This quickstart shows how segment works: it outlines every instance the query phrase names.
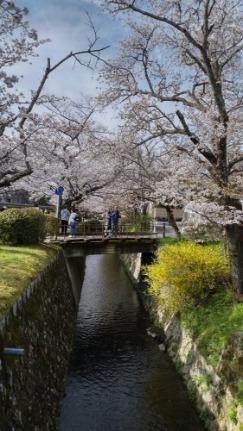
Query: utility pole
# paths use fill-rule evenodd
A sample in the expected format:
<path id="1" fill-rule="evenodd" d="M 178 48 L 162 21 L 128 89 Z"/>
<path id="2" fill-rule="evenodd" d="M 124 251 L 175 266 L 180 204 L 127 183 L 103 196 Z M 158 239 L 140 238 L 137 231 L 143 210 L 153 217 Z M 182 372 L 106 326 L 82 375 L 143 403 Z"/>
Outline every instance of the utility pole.
<path id="1" fill-rule="evenodd" d="M 61 186 L 56 187 L 52 186 L 50 186 L 51 190 L 55 193 L 57 201 L 56 202 L 56 218 L 59 219 L 61 206 L 62 204 L 62 197 L 64 190 L 65 189 Z"/>
<path id="2" fill-rule="evenodd" d="M 57 195 L 56 211 L 56 218 L 59 219 L 60 215 L 60 211 L 62 204 L 62 195 Z"/>
<path id="3" fill-rule="evenodd" d="M 64 190 L 65 189 L 61 186 L 58 186 L 55 190 L 55 194 L 57 195 L 57 199 L 56 212 L 56 218 L 59 219 L 61 206 L 62 202 L 62 197 Z"/>

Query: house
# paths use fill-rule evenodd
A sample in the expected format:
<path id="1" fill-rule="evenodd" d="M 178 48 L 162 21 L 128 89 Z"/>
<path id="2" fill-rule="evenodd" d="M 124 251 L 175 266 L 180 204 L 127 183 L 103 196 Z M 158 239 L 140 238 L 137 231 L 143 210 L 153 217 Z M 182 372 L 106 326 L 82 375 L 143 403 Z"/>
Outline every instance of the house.
<path id="1" fill-rule="evenodd" d="M 152 216 L 154 220 L 161 221 L 167 221 L 168 219 L 167 213 L 165 208 L 161 205 L 153 206 L 154 205 L 149 205 L 149 215 L 151 215 Z M 181 221 L 183 217 L 184 209 L 182 208 L 174 208 L 173 211 L 174 216 L 177 221 Z"/>
<path id="2" fill-rule="evenodd" d="M 35 202 L 34 201 L 30 199 L 30 195 L 29 192 L 23 189 L 18 189 L 14 190 L 11 190 L 3 192 L 0 195 L 0 210 L 8 208 L 14 208 L 37 207 L 43 211 L 46 209 L 50 212 L 54 212 L 55 210 L 55 206 L 54 206 L 49 203 L 49 199 L 45 198 L 46 199 L 42 198 Z"/>
<path id="3" fill-rule="evenodd" d="M 14 207 L 29 206 L 33 206 L 33 204 L 31 204 L 30 199 L 29 192 L 23 189 L 18 189 L 20 190 L 15 190 L 7 191 L 3 192 L 0 196 L 0 207 Z"/>

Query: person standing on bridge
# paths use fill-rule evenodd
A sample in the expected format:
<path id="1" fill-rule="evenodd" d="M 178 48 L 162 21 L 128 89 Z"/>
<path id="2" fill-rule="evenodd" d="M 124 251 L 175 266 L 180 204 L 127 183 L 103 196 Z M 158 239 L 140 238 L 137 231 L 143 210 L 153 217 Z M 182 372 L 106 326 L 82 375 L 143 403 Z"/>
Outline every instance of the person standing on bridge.
<path id="1" fill-rule="evenodd" d="M 110 208 L 107 213 L 107 217 L 106 230 L 106 235 L 110 235 L 112 227 L 111 219 L 112 215 L 112 211 Z"/>
<path id="2" fill-rule="evenodd" d="M 61 211 L 60 217 L 61 219 L 61 232 L 62 234 L 66 234 L 67 232 L 68 223 L 70 215 L 70 211 L 68 210 L 66 206 L 64 206 L 64 207 Z"/>
<path id="3" fill-rule="evenodd" d="M 120 213 L 118 209 L 119 208 L 114 208 L 116 209 L 112 212 L 111 217 L 111 224 L 112 234 L 115 235 L 118 233 L 118 228 L 119 220 L 121 217 Z"/>
<path id="4" fill-rule="evenodd" d="M 106 214 L 105 217 L 106 221 L 105 219 L 104 233 L 104 236 L 110 236 L 112 227 L 111 223 L 112 209 L 109 208 L 109 209 Z"/>
<path id="5" fill-rule="evenodd" d="M 70 237 L 75 237 L 77 232 L 77 224 L 79 220 L 78 214 L 76 212 L 75 208 L 72 208 L 71 211 L 70 218 L 69 216 L 68 224 L 70 228 Z"/>

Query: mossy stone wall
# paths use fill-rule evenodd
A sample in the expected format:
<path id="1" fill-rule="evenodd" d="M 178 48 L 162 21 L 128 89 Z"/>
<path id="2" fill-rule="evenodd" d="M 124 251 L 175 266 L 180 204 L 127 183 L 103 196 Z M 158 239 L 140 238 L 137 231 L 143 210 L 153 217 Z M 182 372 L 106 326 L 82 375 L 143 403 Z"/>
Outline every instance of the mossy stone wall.
<path id="1" fill-rule="evenodd" d="M 199 351 L 196 344 L 189 333 L 181 324 L 180 319 L 176 316 L 168 319 L 159 305 L 153 302 L 152 298 L 146 294 L 146 287 L 141 277 L 141 255 L 136 254 L 132 255 L 123 255 L 121 259 L 130 275 L 132 280 L 134 280 L 141 299 L 153 320 L 158 330 L 161 329 L 165 343 L 165 348 L 185 382 L 190 396 L 193 400 L 201 417 L 204 421 L 209 431 L 243 431 L 243 407 L 242 400 L 237 400 L 235 394 L 237 383 L 243 379 L 243 332 L 233 334 L 222 354 L 217 370 L 213 369 Z"/>
<path id="2" fill-rule="evenodd" d="M 65 380 L 67 373 L 76 317 L 76 307 L 73 297 L 71 283 L 67 272 L 64 257 L 60 251 L 41 274 L 29 286 L 0 323 L 0 431 L 57 431 L 57 422 L 60 411 L 60 402 L 64 393 Z M 23 357 L 15 357 L 3 355 L 3 347 L 20 347 L 24 349 L 25 353 Z"/>

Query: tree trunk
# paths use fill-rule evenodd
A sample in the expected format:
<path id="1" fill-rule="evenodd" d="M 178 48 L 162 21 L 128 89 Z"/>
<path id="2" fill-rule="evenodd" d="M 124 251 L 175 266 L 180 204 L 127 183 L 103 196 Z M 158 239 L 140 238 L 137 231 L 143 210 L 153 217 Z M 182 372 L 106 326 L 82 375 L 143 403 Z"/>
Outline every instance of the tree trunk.
<path id="1" fill-rule="evenodd" d="M 226 227 L 226 233 L 228 242 L 231 270 L 232 280 L 234 289 L 239 300 L 243 301 L 243 227 L 237 224 L 233 224 Z"/>
<path id="2" fill-rule="evenodd" d="M 166 211 L 168 219 L 169 224 L 171 225 L 175 232 L 177 239 L 179 239 L 181 238 L 181 234 L 177 224 L 174 216 L 173 209 L 169 206 L 165 206 Z"/>

